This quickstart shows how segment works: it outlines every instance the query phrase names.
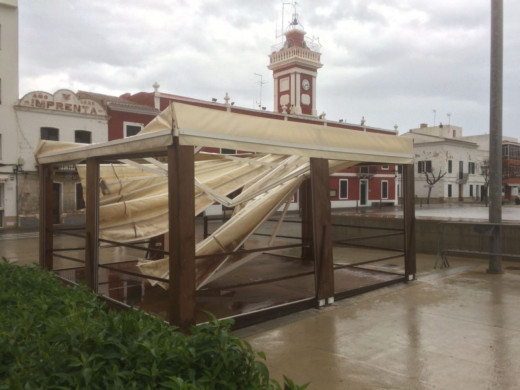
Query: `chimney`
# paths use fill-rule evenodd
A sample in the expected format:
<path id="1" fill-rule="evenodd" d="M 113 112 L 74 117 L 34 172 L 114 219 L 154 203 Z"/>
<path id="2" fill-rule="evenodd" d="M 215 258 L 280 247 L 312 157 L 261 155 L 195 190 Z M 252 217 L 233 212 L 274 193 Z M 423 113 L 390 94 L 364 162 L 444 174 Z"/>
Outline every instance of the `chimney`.
<path id="1" fill-rule="evenodd" d="M 420 126 L 421 129 L 426 128 L 428 127 L 427 123 L 421 123 Z"/>

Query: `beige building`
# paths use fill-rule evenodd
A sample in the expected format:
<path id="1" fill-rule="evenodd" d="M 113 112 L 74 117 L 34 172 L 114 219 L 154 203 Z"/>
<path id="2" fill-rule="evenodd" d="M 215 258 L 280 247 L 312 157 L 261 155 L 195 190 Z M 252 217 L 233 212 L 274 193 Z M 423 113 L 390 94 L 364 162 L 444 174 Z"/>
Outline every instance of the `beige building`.
<path id="1" fill-rule="evenodd" d="M 18 7 L 17 0 L 0 0 L 0 228 L 12 226 L 16 226 L 17 204 L 17 182 L 19 163 L 17 148 L 12 146 L 18 144 L 18 136 L 16 128 L 16 119 L 13 107 L 18 98 Z"/>

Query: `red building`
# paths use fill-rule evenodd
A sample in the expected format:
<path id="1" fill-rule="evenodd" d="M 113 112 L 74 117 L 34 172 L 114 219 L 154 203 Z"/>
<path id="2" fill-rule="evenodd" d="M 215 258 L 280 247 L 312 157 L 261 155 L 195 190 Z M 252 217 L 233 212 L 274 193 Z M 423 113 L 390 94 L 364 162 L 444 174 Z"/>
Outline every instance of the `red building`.
<path id="1" fill-rule="evenodd" d="M 108 141 L 129 137 L 136 134 L 154 118 L 161 112 L 152 105 L 141 104 L 132 101 L 125 98 L 125 95 L 118 97 L 90 92 L 83 91 L 79 91 L 78 96 L 94 100 L 103 106 L 106 110 L 109 118 L 108 123 Z"/>
<path id="2" fill-rule="evenodd" d="M 504 141 L 502 145 L 502 160 L 503 182 L 505 200 L 509 202 L 520 202 L 519 198 L 520 194 L 520 142 Z"/>

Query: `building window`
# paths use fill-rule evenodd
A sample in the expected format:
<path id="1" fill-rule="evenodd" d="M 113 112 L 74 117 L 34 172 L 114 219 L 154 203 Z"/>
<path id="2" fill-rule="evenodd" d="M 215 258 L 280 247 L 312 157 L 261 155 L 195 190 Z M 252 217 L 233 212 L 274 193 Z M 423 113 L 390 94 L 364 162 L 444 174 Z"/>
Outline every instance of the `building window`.
<path id="1" fill-rule="evenodd" d="M 473 197 L 473 185 L 470 185 L 469 188 L 469 193 L 470 197 Z"/>
<path id="2" fill-rule="evenodd" d="M 452 173 L 453 171 L 453 164 L 452 160 L 448 160 L 448 173 Z"/>
<path id="3" fill-rule="evenodd" d="M 448 197 L 451 198 L 452 196 L 452 185 L 450 184 L 449 183 L 447 188 L 448 190 Z"/>
<path id="4" fill-rule="evenodd" d="M 389 165 L 382 165 L 381 168 L 383 170 L 389 170 Z"/>
<path id="5" fill-rule="evenodd" d="M 432 172 L 432 164 L 431 160 L 423 161 L 418 161 L 418 173 Z"/>
<path id="6" fill-rule="evenodd" d="M 76 130 L 75 133 L 75 142 L 77 143 L 81 143 L 90 144 L 91 142 L 91 133 L 90 131 L 80 130 Z"/>
<path id="7" fill-rule="evenodd" d="M 40 130 L 40 136 L 41 140 L 45 140 L 58 141 L 59 139 L 59 130 L 58 128 L 48 127 L 41 127 Z"/>
<path id="8" fill-rule="evenodd" d="M 359 169 L 359 173 L 368 174 L 369 172 L 369 167 L 360 167 Z"/>
<path id="9" fill-rule="evenodd" d="M 346 179 L 340 179 L 339 182 L 339 198 L 342 199 L 348 199 L 348 180 Z"/>
<path id="10" fill-rule="evenodd" d="M 235 149 L 221 148 L 220 153 L 223 154 L 236 154 L 236 150 Z"/>
<path id="11" fill-rule="evenodd" d="M 382 181 L 381 184 L 381 199 L 388 199 L 388 181 Z"/>
<path id="12" fill-rule="evenodd" d="M 459 161 L 459 179 L 463 179 L 463 161 Z"/>
<path id="13" fill-rule="evenodd" d="M 143 128 L 143 124 L 139 123 L 128 122 L 124 122 L 123 124 L 124 132 L 124 138 L 134 136 L 139 133 L 142 129 Z"/>
<path id="14" fill-rule="evenodd" d="M 475 163 L 473 162 L 468 162 L 468 173 L 471 174 L 475 174 Z"/>

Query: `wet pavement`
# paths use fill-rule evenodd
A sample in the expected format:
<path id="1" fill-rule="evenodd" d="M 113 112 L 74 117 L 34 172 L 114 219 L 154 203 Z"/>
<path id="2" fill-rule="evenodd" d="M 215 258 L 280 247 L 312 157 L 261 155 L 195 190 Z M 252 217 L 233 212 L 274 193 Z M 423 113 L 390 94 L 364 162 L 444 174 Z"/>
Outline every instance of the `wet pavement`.
<path id="1" fill-rule="evenodd" d="M 469 221 L 473 220 L 484 221 L 489 221 L 489 208 L 482 204 L 449 204 L 444 206 L 430 205 L 416 206 L 416 217 L 422 219 L 432 219 L 450 221 Z M 520 223 L 520 205 L 504 205 L 502 208 L 502 220 L 505 222 Z"/>
<path id="2" fill-rule="evenodd" d="M 415 212 L 416 218 L 449 221 L 489 221 L 489 208 L 485 204 L 479 203 L 445 203 L 443 204 L 416 204 Z M 399 206 L 394 207 L 390 206 L 373 206 L 368 208 L 351 209 L 347 209 L 335 211 L 335 214 L 344 215 L 362 215 L 378 217 L 402 217 L 402 208 Z M 502 206 L 502 218 L 503 222 L 512 223 L 520 223 L 520 205 L 507 204 Z"/>
<path id="3" fill-rule="evenodd" d="M 444 270 L 433 270 L 434 255 L 418 255 L 418 280 L 381 289 L 341 301 L 320 310 L 312 309 L 237 331 L 237 335 L 248 340 L 256 350 L 264 351 L 267 357 L 267 364 L 273 377 L 281 379 L 284 374 L 299 383 L 311 383 L 309 389 L 519 389 L 520 383 L 520 263 L 504 263 L 505 273 L 501 275 L 486 274 L 487 260 L 451 258 L 452 267 Z"/>

